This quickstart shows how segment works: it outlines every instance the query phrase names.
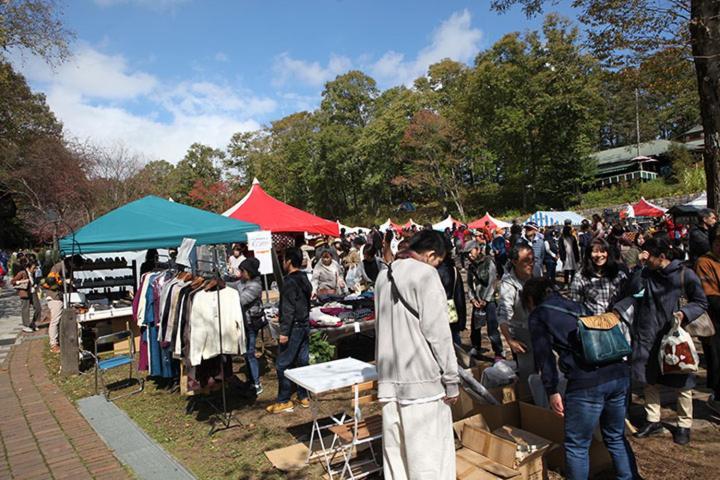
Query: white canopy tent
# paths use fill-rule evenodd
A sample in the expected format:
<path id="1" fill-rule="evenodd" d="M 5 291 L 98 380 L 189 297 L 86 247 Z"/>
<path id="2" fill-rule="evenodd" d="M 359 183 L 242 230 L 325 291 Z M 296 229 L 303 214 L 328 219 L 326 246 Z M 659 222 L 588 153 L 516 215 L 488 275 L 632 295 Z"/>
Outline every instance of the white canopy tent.
<path id="1" fill-rule="evenodd" d="M 707 194 L 706 192 L 702 192 L 701 194 L 690 202 L 685 205 L 691 206 L 702 209 L 703 208 L 707 208 Z"/>
<path id="2" fill-rule="evenodd" d="M 445 219 L 437 223 L 432 225 L 433 230 L 439 231 L 443 231 L 447 228 L 452 229 L 453 225 L 460 226 L 462 223 L 455 219 L 449 214 Z"/>
<path id="3" fill-rule="evenodd" d="M 343 230 L 344 229 L 346 233 L 367 234 L 370 230 L 370 229 L 362 227 L 353 227 L 347 226 L 343 224 L 339 221 L 337 221 L 339 230 Z"/>

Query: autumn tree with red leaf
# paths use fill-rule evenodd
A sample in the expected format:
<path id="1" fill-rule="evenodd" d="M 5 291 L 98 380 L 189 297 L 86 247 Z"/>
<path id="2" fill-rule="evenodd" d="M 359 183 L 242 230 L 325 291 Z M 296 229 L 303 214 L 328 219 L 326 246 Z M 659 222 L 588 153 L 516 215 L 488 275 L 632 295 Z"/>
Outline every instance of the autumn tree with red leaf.
<path id="1" fill-rule="evenodd" d="M 451 201 L 455 204 L 461 218 L 466 217 L 462 199 L 463 193 L 462 171 L 464 142 L 460 133 L 444 117 L 430 110 L 419 110 L 405 131 L 401 144 L 403 158 L 405 162 L 403 173 L 392 181 L 396 185 L 409 188 L 428 200 L 440 197 Z"/>

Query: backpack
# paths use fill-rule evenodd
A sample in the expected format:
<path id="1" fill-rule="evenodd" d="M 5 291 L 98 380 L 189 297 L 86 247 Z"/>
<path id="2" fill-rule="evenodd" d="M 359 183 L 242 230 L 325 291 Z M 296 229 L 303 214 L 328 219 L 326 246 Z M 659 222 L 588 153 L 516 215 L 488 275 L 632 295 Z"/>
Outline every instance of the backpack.
<path id="1" fill-rule="evenodd" d="M 581 352 L 573 352 L 583 363 L 593 366 L 600 366 L 620 361 L 632 353 L 632 349 L 620 327 L 621 320 L 612 314 L 605 314 L 582 317 L 576 312 L 552 305 L 540 305 L 542 307 L 572 315 L 577 318 L 577 333 L 581 348 Z"/>

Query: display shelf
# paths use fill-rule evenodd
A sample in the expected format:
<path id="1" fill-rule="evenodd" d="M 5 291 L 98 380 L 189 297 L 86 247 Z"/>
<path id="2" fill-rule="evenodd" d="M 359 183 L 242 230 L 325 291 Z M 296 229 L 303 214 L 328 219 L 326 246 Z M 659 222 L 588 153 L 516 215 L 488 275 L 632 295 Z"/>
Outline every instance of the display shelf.
<path id="1" fill-rule="evenodd" d="M 137 290 L 136 277 L 137 279 L 137 263 L 134 259 L 132 262 L 92 263 L 83 264 L 78 267 L 74 267 L 71 272 L 73 280 L 73 284 L 78 284 L 73 287 L 77 290 L 87 290 L 118 287 L 132 287 L 134 294 Z M 132 271 L 130 278 L 120 278 L 108 281 L 89 282 L 80 283 L 75 276 L 75 272 L 86 271 L 115 270 L 124 270 L 128 269 Z"/>
<path id="2" fill-rule="evenodd" d="M 128 287 L 126 286 L 134 287 L 135 285 L 134 280 L 127 279 L 122 282 L 94 282 L 87 284 L 82 284 L 74 287 L 76 290 L 83 289 L 108 288 L 111 287 Z"/>
<path id="3" fill-rule="evenodd" d="M 77 266 L 72 269 L 75 271 L 87 271 L 106 270 L 127 269 L 131 269 L 135 268 L 135 261 L 133 261 L 131 265 L 126 262 L 115 263 L 94 263 L 82 264 L 81 266 Z"/>

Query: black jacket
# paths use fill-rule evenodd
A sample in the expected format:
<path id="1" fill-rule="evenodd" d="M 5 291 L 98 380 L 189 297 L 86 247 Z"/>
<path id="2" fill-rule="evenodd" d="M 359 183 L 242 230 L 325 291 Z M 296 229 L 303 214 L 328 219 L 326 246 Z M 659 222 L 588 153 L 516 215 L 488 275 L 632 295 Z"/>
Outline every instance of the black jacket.
<path id="1" fill-rule="evenodd" d="M 458 322 L 451 325 L 452 329 L 456 329 L 460 332 L 466 328 L 467 312 L 465 292 L 462 278 L 452 262 L 445 262 L 439 266 L 437 270 L 445 290 L 447 300 L 454 299 L 456 309 L 458 316 Z"/>
<path id="2" fill-rule="evenodd" d="M 660 375 L 658 355 L 662 338 L 670 329 L 674 323 L 673 313 L 682 310 L 690 323 L 708 309 L 708 303 L 699 279 L 693 270 L 682 265 L 678 260 L 674 260 L 665 269 L 653 271 L 646 267 L 637 271 L 627 285 L 625 291 L 626 297 L 614 305 L 614 309 L 632 323 L 632 333 L 633 345 L 632 364 L 633 378 L 641 383 L 660 384 L 675 388 L 693 388 L 695 384 L 695 375 L 689 374 Z M 689 304 L 679 309 L 682 282 Z M 681 273 L 684 268 L 684 281 L 681 282 Z M 634 315 L 629 317 L 631 311 Z"/>
<path id="3" fill-rule="evenodd" d="M 573 255 L 576 263 L 580 261 L 580 251 L 578 243 L 574 236 L 570 236 L 571 240 Z M 561 236 L 559 242 L 559 247 L 558 245 L 560 259 L 564 263 L 566 260 L 566 255 L 567 253 L 565 249 L 564 240 L 565 237 Z"/>
<path id="4" fill-rule="evenodd" d="M 689 235 L 689 254 L 691 263 L 694 264 L 698 258 L 710 251 L 709 236 L 708 230 L 701 228 L 697 225 L 694 225 L 691 229 Z"/>
<path id="5" fill-rule="evenodd" d="M 312 292 L 312 287 L 308 279 L 306 274 L 300 271 L 297 271 L 290 274 L 285 277 L 280 295 L 280 304 L 279 308 L 280 320 L 280 334 L 284 336 L 289 336 L 292 329 L 293 325 L 303 327 L 307 326 L 309 322 L 310 300 Z"/>

